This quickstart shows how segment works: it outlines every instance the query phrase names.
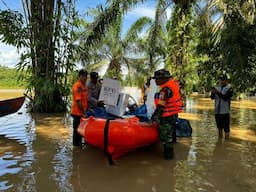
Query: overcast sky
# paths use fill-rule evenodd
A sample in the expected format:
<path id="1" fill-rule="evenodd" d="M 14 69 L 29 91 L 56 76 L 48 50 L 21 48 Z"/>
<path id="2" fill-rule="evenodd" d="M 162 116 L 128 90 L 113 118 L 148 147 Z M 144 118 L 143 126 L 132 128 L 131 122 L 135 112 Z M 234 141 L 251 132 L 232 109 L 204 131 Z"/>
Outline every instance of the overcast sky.
<path id="1" fill-rule="evenodd" d="M 146 3 L 137 5 L 136 7 L 129 11 L 125 17 L 124 24 L 124 31 L 137 19 L 142 16 L 147 16 L 153 18 L 154 18 L 155 12 L 156 0 L 150 0 Z M 18 63 L 19 55 L 15 47 L 9 46 L 4 44 L 0 42 L 0 65 L 4 65 L 6 66 L 13 67 Z M 77 10 L 78 8 L 80 14 L 82 15 L 90 8 L 96 7 L 97 5 L 101 4 L 105 5 L 105 0 L 78 0 L 77 3 Z M 22 6 L 21 1 L 23 0 L 0 0 L 0 8 L 1 10 L 10 8 L 11 9 L 16 10 L 22 12 Z M 169 14 L 170 16 L 170 10 L 169 12 L 168 10 Z"/>

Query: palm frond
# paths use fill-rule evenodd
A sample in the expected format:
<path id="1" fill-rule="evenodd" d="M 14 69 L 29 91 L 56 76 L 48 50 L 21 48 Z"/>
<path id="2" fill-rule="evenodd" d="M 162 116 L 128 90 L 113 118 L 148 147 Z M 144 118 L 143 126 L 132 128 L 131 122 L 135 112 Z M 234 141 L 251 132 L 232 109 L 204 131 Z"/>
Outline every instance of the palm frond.
<path id="1" fill-rule="evenodd" d="M 95 19 L 90 25 L 89 29 L 89 33 L 87 35 L 84 39 L 84 44 L 87 48 L 91 46 L 100 42 L 100 41 L 104 36 L 104 35 L 107 31 L 109 26 L 115 22 L 120 14 L 121 14 L 119 1 L 116 1 L 116 2 L 112 4 L 101 12 L 99 14 Z"/>
<path id="2" fill-rule="evenodd" d="M 148 52 L 149 58 L 149 64 L 151 67 L 153 71 L 155 67 L 153 60 L 157 53 L 159 54 L 160 53 L 159 51 L 161 47 L 165 47 L 165 45 L 160 45 L 160 42 L 167 42 L 163 40 L 165 32 L 164 34 L 163 32 L 165 29 L 164 24 L 166 21 L 166 1 L 160 0 L 157 5 L 156 10 L 155 19 L 153 24 L 150 30 L 149 35 L 149 43 L 148 48 L 149 48 Z"/>
<path id="3" fill-rule="evenodd" d="M 215 45 L 219 43 L 221 39 L 221 33 L 223 29 L 225 24 L 224 19 L 224 17 L 220 17 L 220 19 L 216 21 L 217 22 L 213 25 L 212 32 L 213 40 Z"/>
<path id="4" fill-rule="evenodd" d="M 239 5 L 240 7 L 239 12 L 241 15 L 245 20 L 246 21 L 251 24 L 255 23 L 256 13 L 256 1 L 254 0 L 240 0 L 240 4 Z"/>
<path id="5" fill-rule="evenodd" d="M 140 18 L 136 21 L 132 25 L 128 30 L 123 41 L 123 42 L 127 44 L 129 42 L 130 42 L 134 41 L 145 28 L 146 27 L 151 25 L 152 23 L 152 22 L 151 18 L 147 17 L 142 17 Z"/>
<path id="6" fill-rule="evenodd" d="M 89 34 L 85 37 L 84 43 L 85 47 L 87 47 L 97 43 L 103 38 L 104 34 L 108 31 L 108 27 L 116 21 L 120 15 L 127 11 L 128 9 L 137 4 L 140 2 L 144 2 L 144 0 L 109 0 L 108 2 L 107 0 L 108 7 L 104 9 L 102 9 L 102 12 L 96 17 L 94 21 L 91 25 Z"/>

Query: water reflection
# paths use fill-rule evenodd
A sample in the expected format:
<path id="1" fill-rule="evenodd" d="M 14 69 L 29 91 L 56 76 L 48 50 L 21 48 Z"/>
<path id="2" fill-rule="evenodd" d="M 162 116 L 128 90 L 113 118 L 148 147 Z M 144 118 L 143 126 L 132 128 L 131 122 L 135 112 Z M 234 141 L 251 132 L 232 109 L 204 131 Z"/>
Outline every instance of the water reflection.
<path id="1" fill-rule="evenodd" d="M 74 148 L 71 143 L 71 119 L 68 114 L 36 114 L 30 115 L 23 106 L 21 115 L 15 114 L 0 118 L 0 191 L 93 191 L 115 192 L 124 191 L 142 191 L 163 192 L 167 191 L 184 192 L 206 191 L 211 192 L 221 191 L 226 192 L 256 191 L 256 134 L 255 130 L 256 104 L 255 100 L 236 101 L 232 102 L 231 137 L 228 141 L 218 139 L 217 131 L 214 119 L 213 108 L 213 103 L 209 98 L 192 97 L 187 100 L 186 110 L 180 116 L 189 120 L 193 129 L 193 138 L 181 138 L 175 145 L 175 158 L 171 161 L 163 160 L 161 145 L 158 144 L 132 152 L 118 160 L 115 166 L 110 166 L 102 151 L 89 146 L 84 149 Z"/>
<path id="2" fill-rule="evenodd" d="M 193 118 L 191 120 L 191 124 L 194 129 L 192 140 L 191 151 L 188 162 L 179 162 L 176 167 L 178 179 L 176 185 L 176 191 L 238 191 L 255 191 L 256 182 L 254 178 L 256 177 L 255 164 L 256 155 L 255 151 L 256 143 L 255 127 L 251 124 L 256 116 L 256 105 L 255 100 L 250 102 L 250 107 L 247 109 L 247 101 L 232 102 L 231 139 L 227 141 L 219 139 L 218 140 L 216 127 L 213 114 L 213 103 L 208 99 L 191 98 L 188 102 L 190 107 L 181 115 L 189 116 L 187 113 L 199 114 L 200 120 Z"/>
<path id="3" fill-rule="evenodd" d="M 15 189 L 22 189 L 25 185 L 29 189 L 33 189 L 26 184 L 33 182 L 33 176 L 31 166 L 34 160 L 34 153 L 32 149 L 32 143 L 34 139 L 35 135 L 35 130 L 33 125 L 33 121 L 30 115 L 26 111 L 26 105 L 24 104 L 18 113 L 12 114 L 7 116 L 1 117 L 0 122 L 0 143 L 1 147 L 0 152 L 0 177 L 1 175 L 0 184 L 0 190 Z M 20 116 L 20 111 L 22 113 Z"/>
<path id="4" fill-rule="evenodd" d="M 103 157 L 103 153 L 91 147 L 87 147 L 86 152 L 78 149 L 74 150 L 73 159 L 73 171 L 71 183 L 73 183 L 74 191 L 121 191 L 127 192 L 130 191 L 173 191 L 175 184 L 175 177 L 173 173 L 175 165 L 175 161 L 166 161 L 162 158 L 162 154 L 153 149 L 143 149 L 133 152 L 117 161 L 115 166 L 109 166 L 107 160 Z"/>
<path id="5" fill-rule="evenodd" d="M 70 129 L 63 126 L 64 114 L 34 114 L 33 118 L 35 122 L 36 132 L 37 141 L 33 143 L 33 149 L 35 153 L 35 158 L 36 160 L 33 165 L 33 168 L 35 172 L 35 178 L 37 182 L 36 187 L 39 192 L 41 188 L 42 189 L 50 191 L 53 189 L 58 189 L 58 191 L 72 191 L 72 186 L 67 181 L 71 175 L 72 169 L 71 163 L 72 161 L 72 148 L 70 138 L 71 138 L 70 133 L 71 135 Z"/>

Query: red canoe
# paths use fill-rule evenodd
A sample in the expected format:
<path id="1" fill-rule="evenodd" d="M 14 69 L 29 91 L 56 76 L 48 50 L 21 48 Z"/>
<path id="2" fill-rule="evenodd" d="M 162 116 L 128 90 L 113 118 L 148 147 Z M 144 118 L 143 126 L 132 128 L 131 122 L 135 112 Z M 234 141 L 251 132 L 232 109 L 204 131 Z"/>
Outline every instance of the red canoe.
<path id="1" fill-rule="evenodd" d="M 83 118 L 80 123 L 78 131 L 85 139 L 87 143 L 91 145 L 101 149 L 114 159 L 116 159 L 121 156 L 125 154 L 138 148 L 152 144 L 158 141 L 158 133 L 156 125 L 151 124 L 143 122 L 139 122 L 139 119 L 136 117 L 132 117 L 128 119 L 119 119 L 109 120 L 98 118 L 90 117 L 88 118 Z"/>
<path id="2" fill-rule="evenodd" d="M 21 97 L 5 100 L 0 101 L 0 117 L 11 114 L 12 113 L 14 113 L 18 111 L 23 104 L 25 99 L 24 95 L 23 97 Z"/>

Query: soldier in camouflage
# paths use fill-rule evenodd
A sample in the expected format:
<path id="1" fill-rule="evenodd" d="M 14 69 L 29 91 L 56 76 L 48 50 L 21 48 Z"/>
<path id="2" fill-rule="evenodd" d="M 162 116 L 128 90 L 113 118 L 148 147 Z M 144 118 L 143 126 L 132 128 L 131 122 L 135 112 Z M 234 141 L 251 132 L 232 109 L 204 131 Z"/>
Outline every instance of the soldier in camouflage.
<path id="1" fill-rule="evenodd" d="M 160 86 L 160 91 L 155 112 L 153 114 L 151 120 L 159 124 L 159 136 L 164 148 L 164 158 L 167 159 L 173 159 L 174 154 L 173 153 L 173 148 L 174 132 L 178 115 L 178 114 L 181 110 L 183 105 L 182 102 L 180 94 L 179 85 L 175 79 L 173 79 L 168 71 L 164 69 L 162 69 L 155 72 L 154 75 L 153 79 L 155 79 L 157 85 Z"/>

